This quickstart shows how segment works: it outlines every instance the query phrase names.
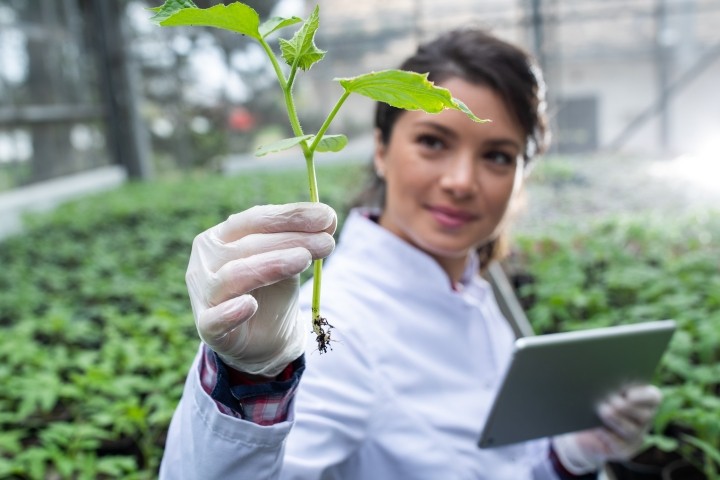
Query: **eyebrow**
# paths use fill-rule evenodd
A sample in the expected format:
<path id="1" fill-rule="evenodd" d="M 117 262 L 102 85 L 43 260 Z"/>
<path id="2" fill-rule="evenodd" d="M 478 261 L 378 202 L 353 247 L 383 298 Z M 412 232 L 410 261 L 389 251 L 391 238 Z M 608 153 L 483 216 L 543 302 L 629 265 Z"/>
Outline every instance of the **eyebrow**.
<path id="1" fill-rule="evenodd" d="M 438 131 L 443 134 L 449 136 L 454 137 L 458 137 L 455 131 L 443 125 L 436 123 L 431 120 L 424 120 L 417 123 L 424 127 L 428 127 Z"/>
<path id="2" fill-rule="evenodd" d="M 513 140 L 509 139 L 494 139 L 487 142 L 494 147 L 504 147 L 504 146 L 516 148 L 517 150 L 522 151 L 523 149 L 519 143 Z"/>
<path id="3" fill-rule="evenodd" d="M 443 134 L 453 138 L 457 138 L 457 133 L 453 130 L 443 125 L 437 123 L 431 120 L 422 120 L 418 125 L 431 128 Z M 513 147 L 520 151 L 523 151 L 523 146 L 513 139 L 507 138 L 499 138 L 495 139 L 490 139 L 486 142 L 493 147 Z"/>

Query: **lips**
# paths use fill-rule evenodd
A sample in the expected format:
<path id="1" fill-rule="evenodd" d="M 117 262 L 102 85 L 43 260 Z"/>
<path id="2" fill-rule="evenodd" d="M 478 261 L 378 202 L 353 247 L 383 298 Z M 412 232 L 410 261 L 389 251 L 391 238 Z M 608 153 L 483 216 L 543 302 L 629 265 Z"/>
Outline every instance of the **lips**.
<path id="1" fill-rule="evenodd" d="M 465 211 L 449 207 L 439 206 L 432 206 L 427 208 L 428 210 L 435 220 L 442 226 L 446 228 L 459 228 L 473 221 L 477 220 L 480 216 Z"/>

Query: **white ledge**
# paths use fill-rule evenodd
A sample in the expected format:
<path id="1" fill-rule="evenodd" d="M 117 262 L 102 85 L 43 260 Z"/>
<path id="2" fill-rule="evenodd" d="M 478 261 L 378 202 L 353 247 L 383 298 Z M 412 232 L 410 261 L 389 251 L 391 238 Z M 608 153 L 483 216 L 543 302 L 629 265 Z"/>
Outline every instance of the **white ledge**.
<path id="1" fill-rule="evenodd" d="M 50 210 L 65 202 L 90 194 L 115 188 L 123 184 L 127 177 L 125 170 L 118 166 L 107 166 L 34 184 L 0 193 L 0 239 L 22 232 L 23 222 L 23 214 L 31 212 L 38 212 Z"/>

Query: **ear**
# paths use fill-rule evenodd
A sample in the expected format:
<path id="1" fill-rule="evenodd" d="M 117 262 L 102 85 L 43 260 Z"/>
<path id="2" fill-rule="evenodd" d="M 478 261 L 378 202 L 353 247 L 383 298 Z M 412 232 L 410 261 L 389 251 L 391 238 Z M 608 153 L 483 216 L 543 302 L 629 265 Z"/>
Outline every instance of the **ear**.
<path id="1" fill-rule="evenodd" d="M 376 174 L 380 177 L 384 179 L 385 169 L 385 157 L 387 149 L 387 146 L 384 142 L 380 130 L 376 128 L 374 132 L 374 147 L 373 162 Z"/>

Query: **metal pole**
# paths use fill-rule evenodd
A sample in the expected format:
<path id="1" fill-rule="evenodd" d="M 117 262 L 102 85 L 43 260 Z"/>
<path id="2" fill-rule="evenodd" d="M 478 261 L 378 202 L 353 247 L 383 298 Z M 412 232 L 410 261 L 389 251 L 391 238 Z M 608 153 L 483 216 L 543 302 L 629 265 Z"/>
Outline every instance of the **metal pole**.
<path id="1" fill-rule="evenodd" d="M 668 104 L 668 85 L 669 81 L 668 77 L 669 61 L 668 57 L 670 45 L 669 44 L 666 5 L 666 0 L 657 0 L 656 5 L 656 38 L 655 47 L 656 53 L 656 67 L 659 115 L 659 144 L 663 153 L 667 153 L 670 142 L 670 130 Z"/>
<path id="2" fill-rule="evenodd" d="M 545 71 L 547 66 L 547 62 L 544 51 L 544 30 L 542 10 L 543 7 L 542 0 L 531 0 L 532 21 L 533 35 L 533 42 L 536 58 L 542 70 Z"/>
<path id="3" fill-rule="evenodd" d="M 707 49 L 703 55 L 695 61 L 693 65 L 685 71 L 670 84 L 666 86 L 665 90 L 658 95 L 653 103 L 631 120 L 616 138 L 608 144 L 609 151 L 615 151 L 619 149 L 647 122 L 653 118 L 662 111 L 663 103 L 689 86 L 694 81 L 698 78 L 716 61 L 720 60 L 720 41 L 713 46 Z"/>
<path id="4" fill-rule="evenodd" d="M 137 179 L 146 179 L 152 177 L 152 171 L 149 154 L 150 150 L 148 135 L 141 122 L 137 106 L 138 97 L 132 63 L 125 46 L 128 42 L 126 41 L 122 23 L 124 2 L 101 0 L 87 0 L 88 10 L 93 19 L 91 28 L 97 54 L 106 121 L 106 133 L 108 137 L 108 147 L 114 162 L 125 167 L 130 178 Z"/>
<path id="5" fill-rule="evenodd" d="M 415 42 L 417 46 L 422 42 L 423 38 L 422 17 L 422 0 L 414 0 L 413 7 L 413 22 Z"/>

